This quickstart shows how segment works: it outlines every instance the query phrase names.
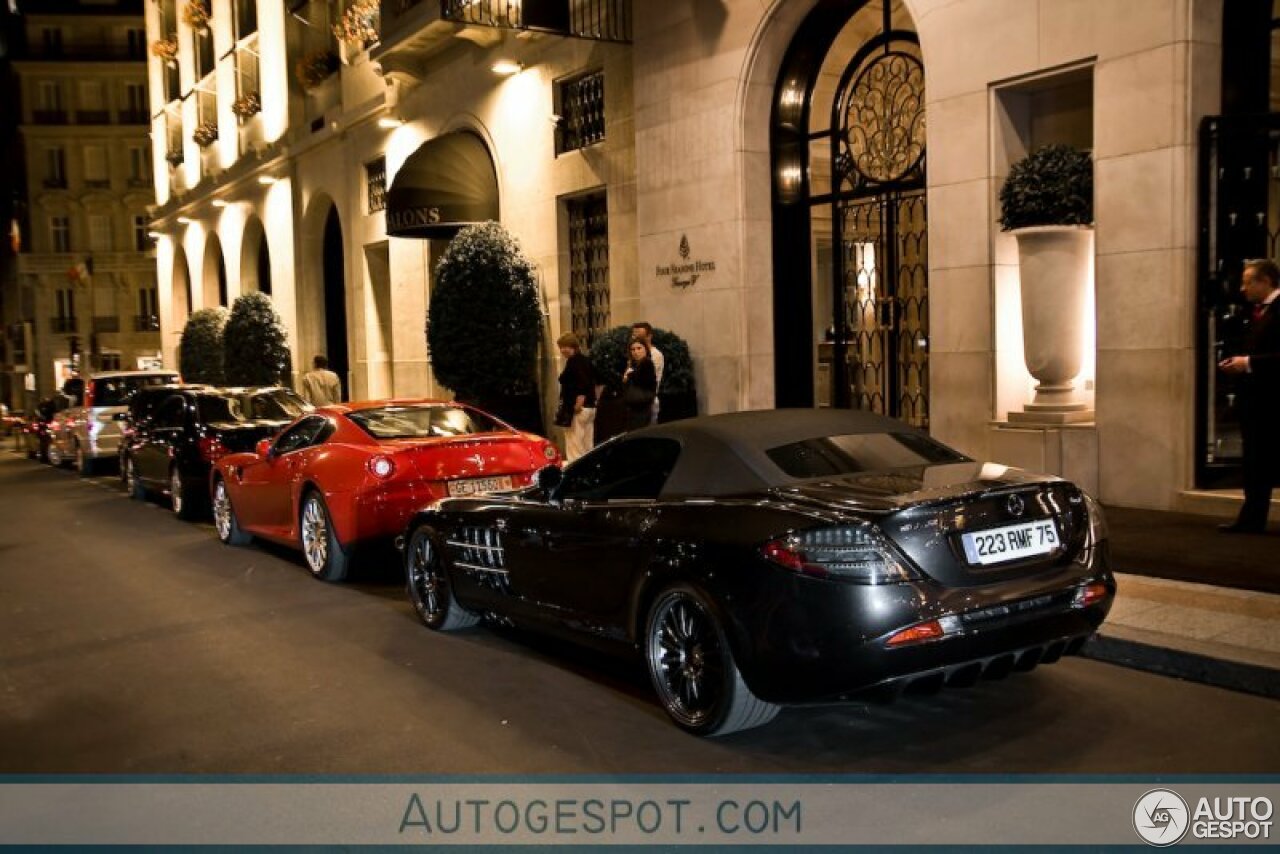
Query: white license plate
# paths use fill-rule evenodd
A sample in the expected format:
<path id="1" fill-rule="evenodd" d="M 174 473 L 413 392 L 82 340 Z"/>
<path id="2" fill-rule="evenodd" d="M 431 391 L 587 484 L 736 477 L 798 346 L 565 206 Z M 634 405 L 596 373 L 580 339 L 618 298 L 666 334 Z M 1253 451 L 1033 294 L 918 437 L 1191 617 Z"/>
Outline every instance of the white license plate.
<path id="1" fill-rule="evenodd" d="M 970 564 L 988 565 L 1048 554 L 1058 547 L 1059 540 L 1055 524 L 1052 520 L 1041 520 L 964 534 L 961 541 Z"/>
<path id="2" fill-rule="evenodd" d="M 512 489 L 512 479 L 508 476 L 479 478 L 450 481 L 447 486 L 450 496 L 471 496 Z"/>

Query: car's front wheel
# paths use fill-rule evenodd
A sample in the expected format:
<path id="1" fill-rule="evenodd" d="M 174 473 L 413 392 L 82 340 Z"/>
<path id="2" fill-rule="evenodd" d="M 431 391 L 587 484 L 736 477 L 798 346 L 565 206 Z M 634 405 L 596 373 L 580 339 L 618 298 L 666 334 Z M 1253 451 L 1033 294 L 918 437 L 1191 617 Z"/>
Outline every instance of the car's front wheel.
<path id="1" fill-rule="evenodd" d="M 50 440 L 46 457 L 48 464 L 56 468 L 64 466 L 67 461 L 60 448 L 57 440 Z"/>
<path id="2" fill-rule="evenodd" d="M 702 594 L 690 586 L 681 584 L 664 590 L 652 605 L 646 625 L 645 656 L 653 685 L 666 712 L 681 729 L 702 736 L 718 736 L 767 724 L 776 716 L 780 707 L 760 700 L 749 690 L 736 665 L 725 635 L 711 607 Z"/>
<path id="3" fill-rule="evenodd" d="M 348 556 L 339 542 L 323 499 L 317 491 L 309 491 L 304 498 L 300 516 L 300 538 L 303 551 L 308 567 L 314 576 L 323 580 L 333 582 L 341 581 L 346 577 L 348 569 Z"/>
<path id="4" fill-rule="evenodd" d="M 75 445 L 75 467 L 82 477 L 89 477 L 94 474 L 96 466 L 96 461 L 87 455 L 82 444 L 78 440 Z"/>
<path id="5" fill-rule="evenodd" d="M 130 498 L 141 501 L 147 499 L 147 491 L 142 481 L 135 462 L 130 454 L 124 458 L 124 476 Z"/>
<path id="6" fill-rule="evenodd" d="M 411 536 L 406 551 L 406 576 L 408 593 L 418 615 L 424 624 L 436 631 L 451 631 L 465 628 L 475 625 L 479 619 L 477 615 L 465 609 L 454 599 L 448 577 L 436 548 L 435 540 L 431 529 L 424 526 L 416 529 Z"/>
<path id="7" fill-rule="evenodd" d="M 212 500 L 212 508 L 215 527 L 220 540 L 226 545 L 235 546 L 242 546 L 250 544 L 252 537 L 241 528 L 230 501 L 228 490 L 225 481 L 220 478 L 215 483 Z"/>

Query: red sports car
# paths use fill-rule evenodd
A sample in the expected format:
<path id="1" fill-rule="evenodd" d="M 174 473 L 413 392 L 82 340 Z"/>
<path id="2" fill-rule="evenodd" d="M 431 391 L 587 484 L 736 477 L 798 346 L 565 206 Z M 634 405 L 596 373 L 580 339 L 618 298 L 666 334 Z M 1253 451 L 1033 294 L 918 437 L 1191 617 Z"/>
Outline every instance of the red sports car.
<path id="1" fill-rule="evenodd" d="M 547 439 L 518 431 L 487 413 L 462 404 L 429 400 L 385 400 L 329 406 L 300 417 L 274 438 L 261 440 L 253 453 L 234 453 L 221 458 L 211 473 L 212 508 L 219 539 L 230 545 L 246 545 L 253 536 L 301 548 L 314 576 L 336 582 L 346 577 L 349 556 L 356 545 L 400 536 L 413 512 L 436 499 L 506 490 L 529 485 L 536 470 L 561 460 L 557 449 Z"/>

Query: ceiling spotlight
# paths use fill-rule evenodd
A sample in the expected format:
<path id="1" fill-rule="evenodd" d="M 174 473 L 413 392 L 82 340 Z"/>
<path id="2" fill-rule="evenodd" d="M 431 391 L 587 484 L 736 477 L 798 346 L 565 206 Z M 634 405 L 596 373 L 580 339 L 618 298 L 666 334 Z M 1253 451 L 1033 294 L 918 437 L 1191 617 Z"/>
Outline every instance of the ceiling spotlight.
<path id="1" fill-rule="evenodd" d="M 262 185 L 271 185 L 277 182 L 277 178 L 273 176 L 264 174 L 257 177 L 258 183 Z"/>
<path id="2" fill-rule="evenodd" d="M 228 203 L 225 199 L 214 199 L 211 203 L 213 207 L 219 208 L 223 208 L 227 207 Z"/>
<path id="3" fill-rule="evenodd" d="M 510 76 L 520 73 L 523 69 L 523 65 L 518 62 L 510 60 L 500 60 L 491 65 L 491 70 L 496 74 L 503 76 Z"/>
<path id="4" fill-rule="evenodd" d="M 381 128 L 390 130 L 397 128 L 403 125 L 403 120 L 389 116 L 382 116 L 377 121 L 377 125 Z"/>
<path id="5" fill-rule="evenodd" d="M 191 223 L 193 221 L 188 217 L 184 216 L 180 216 L 176 218 L 178 223 L 186 225 Z"/>

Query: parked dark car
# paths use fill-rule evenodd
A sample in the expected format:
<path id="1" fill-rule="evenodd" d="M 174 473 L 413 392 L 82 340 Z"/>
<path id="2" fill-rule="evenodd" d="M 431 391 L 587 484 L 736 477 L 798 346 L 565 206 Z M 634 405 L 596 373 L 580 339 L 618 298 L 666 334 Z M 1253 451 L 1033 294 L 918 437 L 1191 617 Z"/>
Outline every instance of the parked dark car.
<path id="1" fill-rule="evenodd" d="M 428 506 L 408 525 L 405 548 L 409 595 L 426 626 L 443 631 L 474 624 L 482 615 L 644 657 L 660 702 L 677 725 L 698 735 L 715 735 L 765 724 L 786 704 L 843 700 L 872 689 L 889 693 L 910 685 L 956 685 L 1036 667 L 1077 651 L 1102 622 L 1114 598 L 1104 520 L 1098 505 L 1071 482 L 967 458 L 901 422 L 865 413 L 836 410 L 779 410 L 710 416 L 641 429 L 603 444 L 565 469 L 544 468 L 531 489 L 476 498 L 448 498 Z"/>
<path id="2" fill-rule="evenodd" d="M 29 459 L 37 459 L 42 462 L 48 462 L 48 453 L 50 441 L 50 425 L 59 412 L 66 409 L 68 402 L 66 398 L 47 398 L 41 401 L 27 417 L 22 429 L 26 454 Z"/>
<path id="3" fill-rule="evenodd" d="M 252 451 L 258 440 L 270 437 L 312 407 L 290 390 L 279 387 L 249 388 L 216 388 L 205 386 L 171 386 L 160 389 L 148 389 L 135 396 L 127 420 L 127 450 L 121 462 L 132 497 L 143 498 L 153 491 L 167 496 L 175 513 L 183 518 L 193 518 L 207 510 L 209 475 L 214 462 L 228 453 Z"/>

